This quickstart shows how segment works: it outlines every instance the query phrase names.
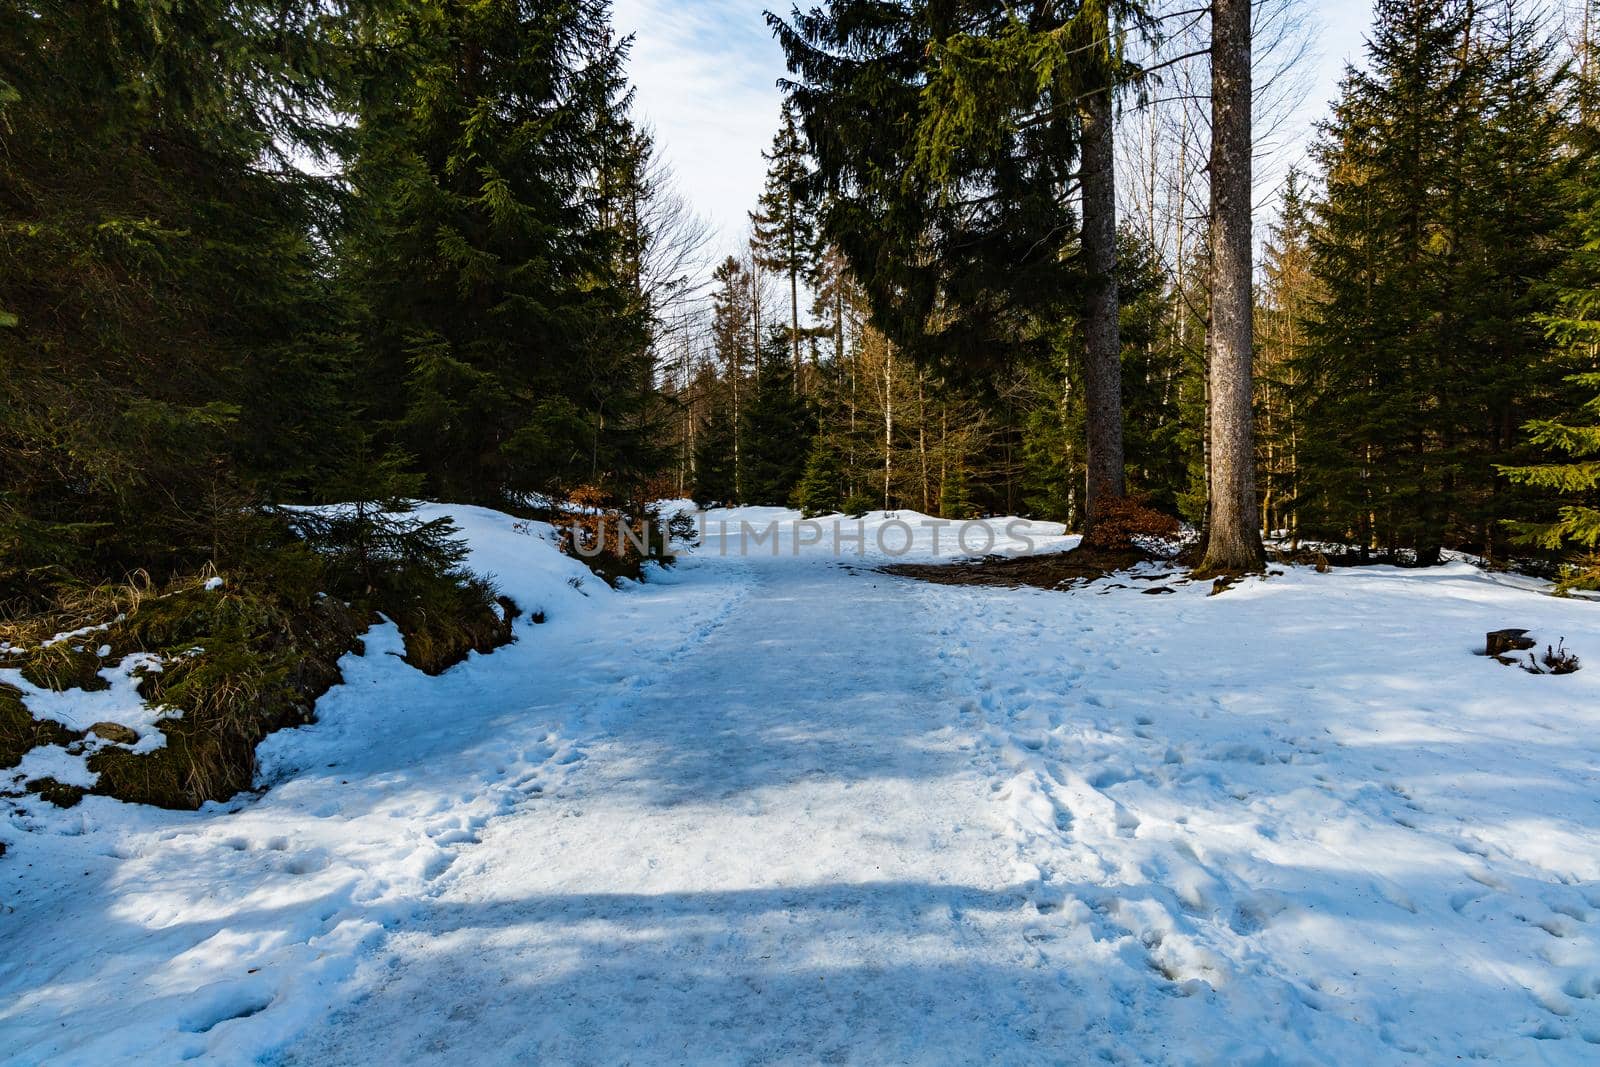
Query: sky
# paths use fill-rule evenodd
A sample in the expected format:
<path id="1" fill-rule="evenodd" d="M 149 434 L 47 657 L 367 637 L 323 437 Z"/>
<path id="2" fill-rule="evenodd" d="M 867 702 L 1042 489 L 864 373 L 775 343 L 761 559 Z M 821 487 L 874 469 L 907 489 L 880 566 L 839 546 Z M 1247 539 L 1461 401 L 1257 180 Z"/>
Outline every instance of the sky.
<path id="1" fill-rule="evenodd" d="M 773 0 L 615 0 L 614 19 L 618 31 L 635 36 L 629 70 L 636 89 L 636 112 L 656 129 L 660 146 L 691 205 L 717 229 L 717 250 L 733 250 L 740 242 L 763 181 L 764 164 L 761 156 L 777 126 L 781 97 L 776 82 L 786 74 L 782 52 L 764 22 L 763 11 L 768 7 L 787 12 L 787 5 Z M 1302 114 L 1306 127 L 1327 110 L 1345 61 L 1358 58 L 1370 17 L 1371 0 L 1307 0 L 1307 6 L 1318 23 L 1316 74 Z"/>

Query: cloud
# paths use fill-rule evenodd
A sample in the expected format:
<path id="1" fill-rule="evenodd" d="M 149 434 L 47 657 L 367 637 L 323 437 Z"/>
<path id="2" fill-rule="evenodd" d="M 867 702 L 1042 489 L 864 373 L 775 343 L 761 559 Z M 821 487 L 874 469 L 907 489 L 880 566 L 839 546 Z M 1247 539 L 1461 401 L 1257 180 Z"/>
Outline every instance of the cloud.
<path id="1" fill-rule="evenodd" d="M 731 251 L 741 240 L 763 182 L 764 165 L 761 155 L 776 128 L 782 98 L 775 82 L 786 73 L 782 52 L 765 25 L 762 0 L 616 0 L 613 19 L 618 32 L 635 36 L 628 72 L 636 89 L 636 114 L 656 128 L 660 149 L 677 176 L 681 190 L 699 212 L 718 228 L 718 244 Z"/>

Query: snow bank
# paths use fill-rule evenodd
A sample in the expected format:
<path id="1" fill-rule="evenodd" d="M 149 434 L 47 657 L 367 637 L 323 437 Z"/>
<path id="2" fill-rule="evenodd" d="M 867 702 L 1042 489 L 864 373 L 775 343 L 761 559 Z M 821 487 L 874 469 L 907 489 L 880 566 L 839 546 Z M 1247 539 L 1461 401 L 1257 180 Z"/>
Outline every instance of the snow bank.
<path id="1" fill-rule="evenodd" d="M 133 1060 L 249 1063 L 327 1011 L 357 961 L 417 908 L 487 821 L 557 786 L 605 697 L 682 639 L 676 628 L 731 596 L 733 587 L 717 580 L 667 602 L 664 589 L 612 590 L 577 561 L 560 554 L 553 529 L 476 507 L 423 505 L 421 517 L 453 516 L 470 542 L 469 568 L 488 574 L 523 608 L 513 644 L 429 678 L 402 662 L 403 642 L 392 624 L 368 632 L 365 654 L 342 659 L 343 682 L 318 701 L 318 724 L 269 736 L 258 750 L 265 792 L 188 813 L 156 810 L 92 795 L 67 811 L 32 797 L 0 804 L 0 1064 L 100 1064 Z M 26 701 L 77 727 L 107 716 L 149 724 L 121 707 L 130 692 L 118 677 L 109 691 L 42 695 L 23 685 Z M 82 759 L 49 747 L 31 752 L 20 773 L 73 783 Z"/>
<path id="2" fill-rule="evenodd" d="M 891 562 L 932 561 L 992 555 L 1019 555 L 1045 551 L 1064 551 L 1078 544 L 1078 537 L 1066 535 L 1063 525 L 1013 517 L 965 521 L 946 520 L 911 510 L 873 511 L 858 517 L 839 514 L 805 519 L 799 511 L 774 506 L 709 510 L 699 515 L 700 555 L 727 558 L 796 558 L 877 564 Z"/>

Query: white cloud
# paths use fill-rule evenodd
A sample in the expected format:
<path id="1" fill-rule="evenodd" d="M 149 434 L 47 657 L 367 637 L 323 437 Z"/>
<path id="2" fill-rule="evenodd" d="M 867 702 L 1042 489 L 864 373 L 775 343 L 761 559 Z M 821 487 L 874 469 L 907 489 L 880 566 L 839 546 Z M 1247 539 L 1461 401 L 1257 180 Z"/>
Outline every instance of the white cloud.
<path id="1" fill-rule="evenodd" d="M 615 0 L 614 21 L 618 32 L 635 36 L 629 69 L 636 91 L 636 114 L 656 127 L 660 149 L 676 174 L 682 191 L 698 211 L 718 228 L 718 244 L 730 251 L 741 240 L 762 185 L 764 165 L 761 155 L 776 128 L 782 98 L 775 82 L 786 73 L 782 52 L 765 24 L 763 12 L 770 5 L 759 0 Z"/>

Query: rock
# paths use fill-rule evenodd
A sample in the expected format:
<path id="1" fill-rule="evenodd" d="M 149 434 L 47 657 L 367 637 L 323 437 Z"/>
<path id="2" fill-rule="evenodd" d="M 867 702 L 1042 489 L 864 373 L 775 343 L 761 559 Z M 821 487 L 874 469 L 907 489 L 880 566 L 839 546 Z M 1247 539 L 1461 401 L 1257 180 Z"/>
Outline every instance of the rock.
<path id="1" fill-rule="evenodd" d="M 111 722 L 99 722 L 89 727 L 89 732 L 103 739 L 117 744 L 130 745 L 137 744 L 140 735 L 134 730 L 126 726 Z"/>
<path id="2" fill-rule="evenodd" d="M 1534 648 L 1536 643 L 1528 634 L 1528 629 L 1508 628 L 1486 633 L 1486 655 L 1498 658 L 1510 653 Z"/>

